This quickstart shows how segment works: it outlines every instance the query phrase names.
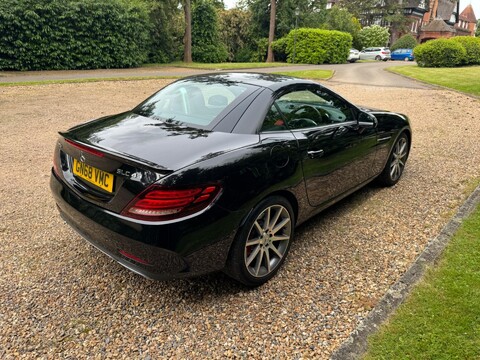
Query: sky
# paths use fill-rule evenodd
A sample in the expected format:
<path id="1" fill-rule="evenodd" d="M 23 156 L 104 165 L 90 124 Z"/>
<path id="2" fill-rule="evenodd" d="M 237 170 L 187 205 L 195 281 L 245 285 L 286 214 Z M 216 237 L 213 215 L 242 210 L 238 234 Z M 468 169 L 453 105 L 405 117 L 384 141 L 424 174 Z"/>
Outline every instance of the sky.
<path id="1" fill-rule="evenodd" d="M 473 6 L 474 10 L 477 20 L 480 18 L 480 0 L 460 0 L 460 11 L 463 11 L 467 5 L 471 4 Z M 235 7 L 237 0 L 224 0 L 224 2 L 228 10 L 229 9 Z"/>

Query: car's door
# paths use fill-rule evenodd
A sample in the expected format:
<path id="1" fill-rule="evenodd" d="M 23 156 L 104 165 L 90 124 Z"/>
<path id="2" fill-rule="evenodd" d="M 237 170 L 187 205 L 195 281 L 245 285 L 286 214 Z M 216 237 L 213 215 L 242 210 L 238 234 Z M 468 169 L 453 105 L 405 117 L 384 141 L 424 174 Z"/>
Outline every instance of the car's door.
<path id="1" fill-rule="evenodd" d="M 376 136 L 376 130 L 372 123 L 364 126 L 360 125 L 356 118 L 356 109 L 343 99 L 323 88 L 315 85 L 305 85 L 282 93 L 276 100 L 274 105 L 282 115 L 282 120 L 276 122 L 276 126 L 286 126 L 293 134 L 297 140 L 302 161 L 304 177 L 309 203 L 313 206 L 319 206 L 363 183 L 373 176 L 372 167 L 375 156 Z"/>

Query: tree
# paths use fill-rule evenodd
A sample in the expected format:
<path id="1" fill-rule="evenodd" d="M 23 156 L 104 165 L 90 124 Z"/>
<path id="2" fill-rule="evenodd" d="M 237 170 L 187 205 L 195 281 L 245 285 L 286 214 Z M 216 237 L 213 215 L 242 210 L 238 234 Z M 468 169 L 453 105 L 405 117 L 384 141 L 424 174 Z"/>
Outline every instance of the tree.
<path id="1" fill-rule="evenodd" d="M 358 34 L 362 47 L 366 48 L 367 47 L 381 46 L 385 46 L 389 39 L 390 35 L 388 29 L 377 25 L 373 25 L 363 28 Z"/>
<path id="2" fill-rule="evenodd" d="M 480 18 L 477 22 L 477 27 L 475 35 L 476 37 L 480 37 Z"/>
<path id="3" fill-rule="evenodd" d="M 250 11 L 244 9 L 237 8 L 233 9 L 219 11 L 219 32 L 221 41 L 226 45 L 229 61 L 249 62 L 252 56 L 252 50 L 255 44 L 253 40 L 254 37 L 251 30 L 252 15 Z"/>
<path id="4" fill-rule="evenodd" d="M 183 0 L 183 5 L 185 20 L 184 46 L 184 57 L 183 61 L 187 63 L 192 63 L 192 30 L 191 26 L 192 22 L 191 13 L 191 0 Z"/>
<path id="5" fill-rule="evenodd" d="M 270 3 L 270 17 L 269 34 L 268 43 L 267 58 L 266 62 L 273 62 L 274 60 L 272 45 L 275 35 L 275 31 L 276 9 L 276 0 L 271 0 Z"/>
<path id="6" fill-rule="evenodd" d="M 337 5 L 347 10 L 360 20 L 360 22 L 363 26 L 367 26 L 380 23 L 383 26 L 390 26 L 396 30 L 400 30 L 404 28 L 408 21 L 408 19 L 404 16 L 402 2 L 397 0 L 341 0 Z"/>
<path id="7" fill-rule="evenodd" d="M 361 29 L 361 26 L 358 20 L 350 13 L 345 9 L 335 6 L 331 9 L 330 9 L 326 17 L 325 28 L 332 30 L 336 30 L 349 33 L 352 35 L 354 47 L 359 47 L 358 33 Z"/>
<path id="8" fill-rule="evenodd" d="M 184 34 L 184 23 L 182 17 L 182 11 L 178 7 L 178 0 L 164 0 L 160 1 L 144 0 L 150 16 L 151 28 L 151 43 L 148 56 L 148 61 L 154 63 L 167 63 L 180 58 L 180 49 L 182 49 L 182 38 Z"/>
<path id="9" fill-rule="evenodd" d="M 225 45 L 220 41 L 218 25 L 218 18 L 217 11 L 210 0 L 197 0 L 193 8 L 192 17 L 192 57 L 195 61 L 207 63 L 216 63 L 224 61 L 227 59 L 227 51 Z"/>
<path id="10" fill-rule="evenodd" d="M 282 0 L 276 2 L 276 15 L 275 38 L 281 38 L 288 34 L 295 26 L 295 20 L 296 18 L 295 11 L 298 7 L 299 12 L 298 21 L 299 27 L 306 27 L 319 28 L 325 22 L 326 10 L 326 0 Z M 270 0 L 243 0 L 244 7 L 248 8 L 252 14 L 252 32 L 258 38 L 267 38 L 269 34 L 270 16 Z"/>

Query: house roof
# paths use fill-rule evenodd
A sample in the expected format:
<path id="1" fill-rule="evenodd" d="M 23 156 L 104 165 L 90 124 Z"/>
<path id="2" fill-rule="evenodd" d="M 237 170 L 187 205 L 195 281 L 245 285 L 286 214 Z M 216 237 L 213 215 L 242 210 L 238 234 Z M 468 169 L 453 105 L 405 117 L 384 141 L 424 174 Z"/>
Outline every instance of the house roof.
<path id="1" fill-rule="evenodd" d="M 442 19 L 445 21 L 450 21 L 452 15 L 455 10 L 457 1 L 447 0 L 438 0 L 438 6 L 436 15 L 436 19 Z"/>
<path id="2" fill-rule="evenodd" d="M 441 19 L 435 19 L 427 25 L 421 29 L 423 30 L 421 31 L 430 32 L 455 32 L 455 29 L 451 26 L 445 23 L 445 21 Z"/>
<path id="3" fill-rule="evenodd" d="M 461 20 L 466 21 L 470 23 L 476 23 L 477 21 L 477 19 L 475 15 L 474 10 L 471 4 L 470 4 L 461 12 L 460 17 Z"/>

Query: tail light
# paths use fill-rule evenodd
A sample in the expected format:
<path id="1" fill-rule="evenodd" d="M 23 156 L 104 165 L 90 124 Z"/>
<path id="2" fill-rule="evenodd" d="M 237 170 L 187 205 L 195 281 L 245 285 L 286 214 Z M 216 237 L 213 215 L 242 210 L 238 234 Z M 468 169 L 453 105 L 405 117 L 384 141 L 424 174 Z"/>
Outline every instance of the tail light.
<path id="1" fill-rule="evenodd" d="M 217 184 L 181 189 L 177 189 L 167 188 L 156 185 L 152 185 L 128 204 L 121 214 L 125 216 L 137 219 L 149 221 L 157 221 L 177 219 L 200 212 L 210 206 L 220 193 L 221 187 Z"/>

